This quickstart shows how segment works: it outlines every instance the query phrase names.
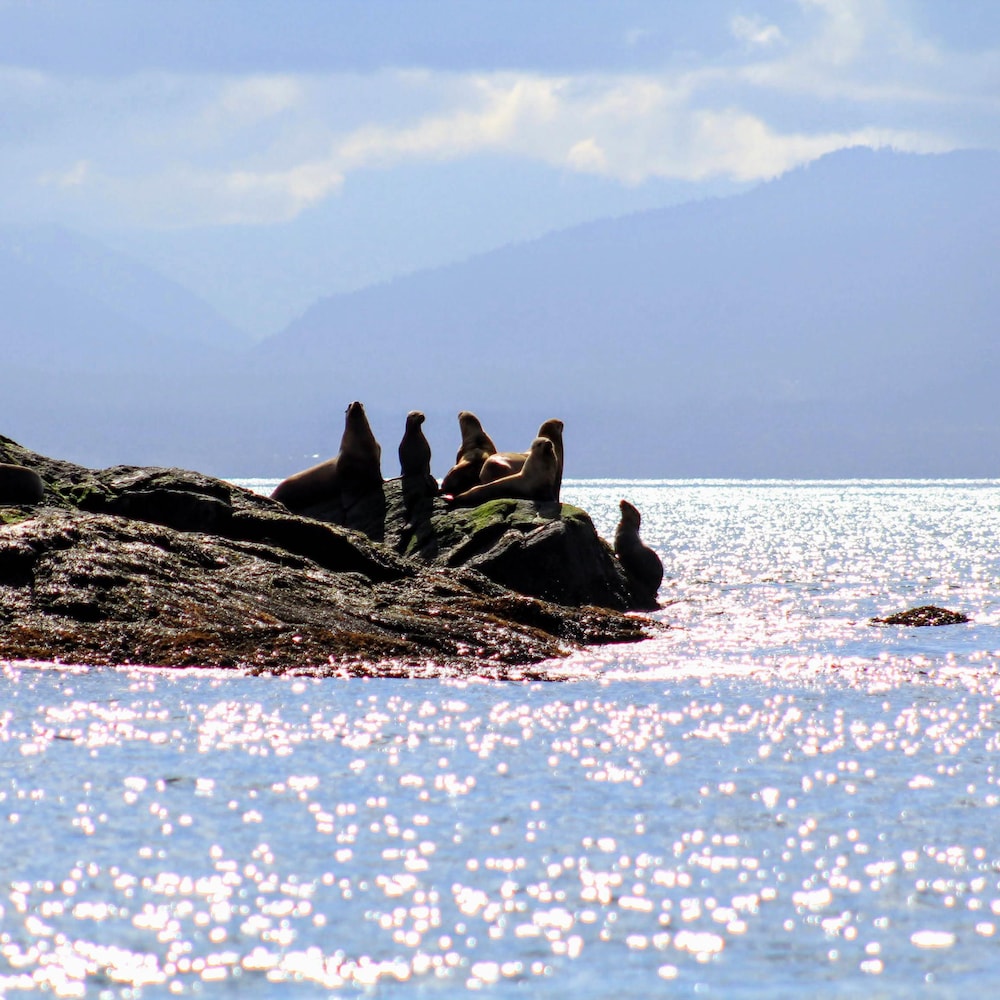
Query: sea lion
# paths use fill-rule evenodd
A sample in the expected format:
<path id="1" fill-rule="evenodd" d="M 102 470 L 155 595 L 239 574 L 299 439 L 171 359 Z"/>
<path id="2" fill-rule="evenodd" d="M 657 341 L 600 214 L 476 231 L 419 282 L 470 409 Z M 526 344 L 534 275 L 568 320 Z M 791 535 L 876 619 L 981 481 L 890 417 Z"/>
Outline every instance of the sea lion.
<path id="1" fill-rule="evenodd" d="M 520 471 L 527 456 L 527 452 L 498 452 L 486 459 L 480 472 L 479 483 L 488 483 Z M 555 500 L 560 498 L 564 459 L 563 430 L 564 426 L 563 421 L 556 419 L 549 419 L 541 425 L 536 436 L 548 438 L 553 441 L 557 458 L 557 471 L 555 489 Z"/>
<path id="2" fill-rule="evenodd" d="M 477 484 L 482 466 L 486 459 L 497 452 L 495 444 L 485 431 L 476 415 L 468 411 L 461 411 L 458 416 L 462 438 L 462 442 L 456 454 L 456 463 L 445 476 L 441 486 L 442 492 L 451 495 L 459 495 Z"/>
<path id="3" fill-rule="evenodd" d="M 398 453 L 402 477 L 431 476 L 431 448 L 422 430 L 422 425 L 425 419 L 424 413 L 415 410 L 409 412 L 406 418 L 404 435 L 399 444 Z"/>
<path id="4" fill-rule="evenodd" d="M 291 511 L 298 512 L 319 504 L 338 502 L 345 509 L 351 506 L 361 497 L 380 487 L 383 482 L 380 466 L 381 449 L 370 427 L 362 403 L 354 401 L 346 409 L 345 427 L 337 456 L 288 477 L 271 494 L 272 498 L 281 502 Z"/>
<path id="5" fill-rule="evenodd" d="M 533 441 L 527 457 L 520 472 L 494 481 L 490 483 L 477 485 L 461 494 L 450 498 L 451 505 L 464 507 L 477 506 L 490 500 L 501 498 L 526 499 L 537 501 L 551 501 L 555 499 L 555 483 L 557 471 L 557 459 L 553 443 L 549 438 L 537 437 Z"/>
<path id="6" fill-rule="evenodd" d="M 429 508 L 420 507 L 421 501 L 428 501 L 439 493 L 438 484 L 431 472 L 431 449 L 421 427 L 426 417 L 423 413 L 415 410 L 407 414 L 404 436 L 400 442 L 398 450 L 401 472 L 401 486 L 405 510 L 408 519 L 415 518 L 420 510 L 425 518 L 429 518 Z"/>
<path id="7" fill-rule="evenodd" d="M 0 505 L 35 505 L 43 499 L 45 487 L 44 481 L 35 471 L 26 467 L 14 464 L 0 463 Z"/>
<path id="8" fill-rule="evenodd" d="M 614 550 L 631 583 L 634 597 L 643 605 L 652 608 L 657 607 L 656 596 L 663 577 L 663 567 L 659 556 L 640 539 L 639 532 L 641 521 L 640 511 L 623 498 L 620 502 L 621 519 L 615 531 Z"/>

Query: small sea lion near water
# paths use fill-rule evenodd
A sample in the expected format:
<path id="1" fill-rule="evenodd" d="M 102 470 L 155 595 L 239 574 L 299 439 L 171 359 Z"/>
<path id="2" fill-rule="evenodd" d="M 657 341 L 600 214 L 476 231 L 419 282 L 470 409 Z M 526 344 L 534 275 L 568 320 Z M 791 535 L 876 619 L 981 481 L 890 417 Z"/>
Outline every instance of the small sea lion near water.
<path id="1" fill-rule="evenodd" d="M 490 500 L 501 498 L 524 499 L 542 502 L 555 500 L 555 484 L 558 464 L 554 444 L 549 438 L 536 437 L 520 472 L 488 483 L 478 485 L 450 499 L 450 505 L 464 507 L 477 506 Z"/>
<path id="2" fill-rule="evenodd" d="M 632 585 L 635 598 L 645 606 L 652 608 L 657 606 L 656 596 L 663 577 L 663 567 L 659 556 L 641 540 L 639 533 L 641 518 L 640 511 L 623 498 L 620 502 L 621 518 L 615 533 L 614 550 Z"/>
<path id="3" fill-rule="evenodd" d="M 14 464 L 0 463 L 0 504 L 11 505 L 35 505 L 43 500 L 45 483 L 35 471 L 26 467 Z"/>
<path id="4" fill-rule="evenodd" d="M 362 403 L 355 401 L 347 407 L 344 431 L 337 456 L 288 477 L 271 494 L 272 498 L 281 502 L 291 511 L 298 512 L 319 504 L 337 502 L 345 509 L 351 506 L 361 497 L 380 487 L 383 482 L 380 465 L 381 449 L 370 427 Z"/>
<path id="5" fill-rule="evenodd" d="M 488 483 L 520 471 L 527 456 L 527 452 L 499 452 L 486 459 L 480 472 L 479 483 Z M 548 419 L 540 426 L 536 436 L 551 439 L 554 445 L 557 459 L 557 470 L 555 488 L 555 500 L 560 497 L 564 460 L 563 432 L 564 426 L 563 421 L 556 419 Z"/>
<path id="6" fill-rule="evenodd" d="M 459 495 L 477 484 L 482 466 L 486 459 L 497 452 L 495 444 L 483 428 L 477 416 L 469 411 L 461 411 L 458 416 L 462 438 L 462 442 L 456 454 L 456 463 L 445 476 L 441 485 L 442 492 L 451 495 Z"/>

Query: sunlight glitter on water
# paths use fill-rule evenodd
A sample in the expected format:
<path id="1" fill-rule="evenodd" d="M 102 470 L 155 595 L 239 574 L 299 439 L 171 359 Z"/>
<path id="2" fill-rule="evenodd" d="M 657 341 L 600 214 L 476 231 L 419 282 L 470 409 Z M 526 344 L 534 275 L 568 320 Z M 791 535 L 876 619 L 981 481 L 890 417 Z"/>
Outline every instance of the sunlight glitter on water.
<path id="1" fill-rule="evenodd" d="M 871 665 L 903 670 L 921 669 L 921 655 L 936 665 L 979 667 L 1000 660 L 1000 554 L 994 540 L 1000 536 L 1000 484 L 993 480 L 950 482 L 873 481 L 750 483 L 693 481 L 652 486 L 647 481 L 569 483 L 563 498 L 590 511 L 603 537 L 613 537 L 619 499 L 626 496 L 643 512 L 643 537 L 660 552 L 667 573 L 659 596 L 665 608 L 656 616 L 672 628 L 657 637 L 656 648 L 637 647 L 634 658 L 649 666 L 653 680 L 680 671 L 777 669 L 781 671 Z M 963 629 L 877 629 L 869 619 L 923 604 L 934 604 L 965 611 L 975 624 Z M 630 675 L 632 656 L 616 677 Z"/>
<path id="2" fill-rule="evenodd" d="M 975 943 L 993 936 L 1000 905 L 995 716 L 996 690 L 987 684 L 979 694 L 900 691 L 859 699 L 850 686 L 784 691 L 726 679 L 657 693 L 655 686 L 574 684 L 566 688 L 201 678 L 103 672 L 64 680 L 39 671 L 7 672 L 18 706 L 4 714 L 3 760 L 22 755 L 0 798 L 9 879 L 0 938 L 0 985 L 8 991 L 46 988 L 71 997 L 97 981 L 117 996 L 125 986 L 187 994 L 198 983 L 293 983 L 321 990 L 378 986 L 389 994 L 424 979 L 468 987 L 531 980 L 535 996 L 581 990 L 578 980 L 612 968 L 623 991 L 650 989 L 650 977 L 714 985 L 721 995 L 774 995 L 749 984 L 809 971 L 821 983 L 844 975 L 941 974 L 935 955 L 946 949 L 964 969 L 984 966 Z"/>
<path id="3" fill-rule="evenodd" d="M 726 997 L 821 996 L 950 996 L 991 989 L 1000 905 L 997 728 L 1000 489 L 997 484 L 601 484 L 567 488 L 609 537 L 621 495 L 636 501 L 667 569 L 661 633 L 645 644 L 583 651 L 558 667 L 577 682 L 552 685 L 251 678 L 225 673 L 4 668 L 0 732 L 0 993 L 122 997 L 285 991 L 307 996 L 368 992 L 386 996 L 478 990 L 545 997 L 647 995 L 666 989 Z M 974 624 L 937 629 L 874 628 L 868 617 L 931 600 L 967 611 Z"/>

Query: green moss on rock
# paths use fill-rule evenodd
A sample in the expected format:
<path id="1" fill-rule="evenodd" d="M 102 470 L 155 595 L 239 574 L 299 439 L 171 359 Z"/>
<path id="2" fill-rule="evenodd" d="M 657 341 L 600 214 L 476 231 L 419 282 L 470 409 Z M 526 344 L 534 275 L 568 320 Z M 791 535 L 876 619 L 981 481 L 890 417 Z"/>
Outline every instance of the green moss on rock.
<path id="1" fill-rule="evenodd" d="M 33 511 L 18 507 L 0 507 L 0 524 L 12 525 L 17 524 L 30 519 L 34 516 Z"/>

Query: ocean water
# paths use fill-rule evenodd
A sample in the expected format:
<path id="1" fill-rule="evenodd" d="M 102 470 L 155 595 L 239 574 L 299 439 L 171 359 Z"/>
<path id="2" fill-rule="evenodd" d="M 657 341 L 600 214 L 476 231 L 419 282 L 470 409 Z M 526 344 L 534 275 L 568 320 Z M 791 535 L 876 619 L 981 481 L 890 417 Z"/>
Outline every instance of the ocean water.
<path id="1" fill-rule="evenodd" d="M 585 650 L 552 667 L 566 680 L 544 684 L 243 677 L 219 671 L 103 670 L 0 664 L 0 995 L 115 997 L 222 996 L 483 996 L 950 997 L 992 993 L 1000 979 L 1000 801 L 997 710 L 1000 687 L 1000 482 L 576 482 L 566 485 L 564 498 L 588 509 L 606 538 L 612 535 L 621 496 L 643 512 L 643 536 L 661 553 L 666 571 L 656 637 L 642 644 Z M 871 617 L 930 602 L 968 613 L 968 625 L 921 629 L 872 626 Z"/>

